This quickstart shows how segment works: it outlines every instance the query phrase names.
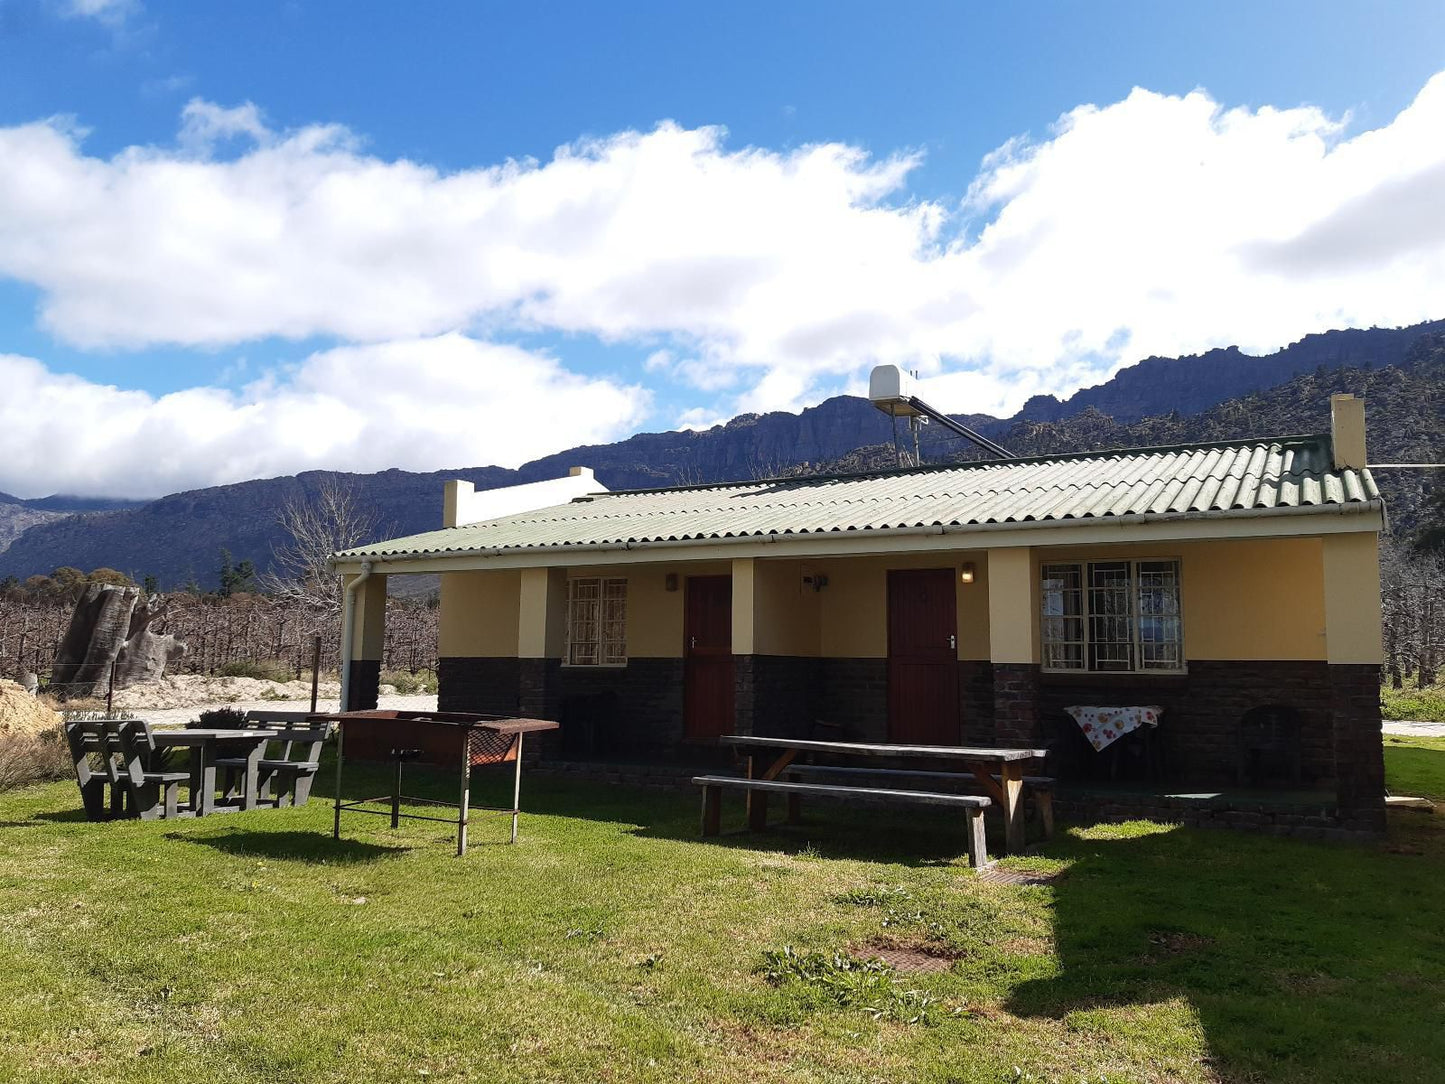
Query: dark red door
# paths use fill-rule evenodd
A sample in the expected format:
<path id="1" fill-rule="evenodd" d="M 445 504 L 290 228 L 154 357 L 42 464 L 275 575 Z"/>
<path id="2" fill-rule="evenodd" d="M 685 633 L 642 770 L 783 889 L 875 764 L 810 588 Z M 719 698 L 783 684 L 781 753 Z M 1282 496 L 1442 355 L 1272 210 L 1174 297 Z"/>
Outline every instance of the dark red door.
<path id="1" fill-rule="evenodd" d="M 890 570 L 888 574 L 888 649 L 889 741 L 904 744 L 959 744 L 961 733 L 956 642 L 957 633 L 954 576 L 953 569 L 929 570 Z"/>
<path id="2" fill-rule="evenodd" d="M 684 711 L 685 737 L 692 739 L 707 739 L 734 732 L 734 669 L 731 638 L 732 612 L 732 578 L 725 575 L 689 577 L 686 581 L 684 644 Z"/>

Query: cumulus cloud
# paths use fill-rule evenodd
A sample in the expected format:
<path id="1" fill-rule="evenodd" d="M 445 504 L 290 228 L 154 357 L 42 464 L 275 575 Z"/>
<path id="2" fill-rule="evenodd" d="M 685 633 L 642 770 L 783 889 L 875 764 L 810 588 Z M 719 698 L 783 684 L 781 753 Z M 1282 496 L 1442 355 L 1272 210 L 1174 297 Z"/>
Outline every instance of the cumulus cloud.
<path id="1" fill-rule="evenodd" d="M 310 355 L 293 374 L 271 374 L 236 392 L 212 387 L 189 389 L 157 397 L 52 372 L 36 359 L 0 354 L 0 490 L 30 497 L 52 492 L 94 492 L 143 497 L 182 489 L 321 468 L 369 471 L 398 467 L 426 470 L 492 463 L 513 466 L 571 444 L 612 440 L 630 431 L 648 408 L 645 390 L 570 372 L 550 357 L 453 333 L 431 338 L 341 347 Z"/>
<path id="2" fill-rule="evenodd" d="M 633 347 L 650 384 L 666 384 L 684 425 L 742 410 L 790 409 L 860 383 L 879 361 L 919 370 L 944 408 L 1008 414 L 1036 391 L 1067 393 L 1145 355 L 1191 353 L 1230 343 L 1265 351 L 1329 326 L 1407 323 L 1440 315 L 1445 271 L 1445 75 L 1439 75 L 1391 122 L 1367 132 L 1313 107 L 1228 109 L 1202 91 L 1175 97 L 1138 89 L 1119 102 L 1074 108 L 1039 139 L 1016 138 L 988 155 L 951 201 L 915 199 L 908 186 L 921 156 L 908 148 L 882 157 L 836 142 L 786 150 L 729 146 L 725 130 L 664 124 L 561 147 L 546 162 L 512 161 L 453 172 L 367 153 L 356 135 L 331 124 L 275 131 L 255 105 L 187 104 L 175 145 L 132 147 L 105 159 L 86 153 L 81 133 L 55 120 L 0 129 L 0 273 L 37 287 L 44 327 L 79 348 L 203 347 L 279 338 L 331 337 L 371 358 L 414 343 L 457 333 L 494 338 L 548 331 Z"/>
<path id="3" fill-rule="evenodd" d="M 140 0 L 59 0 L 59 11 L 68 17 L 94 19 L 110 27 L 118 28 L 141 9 Z"/>

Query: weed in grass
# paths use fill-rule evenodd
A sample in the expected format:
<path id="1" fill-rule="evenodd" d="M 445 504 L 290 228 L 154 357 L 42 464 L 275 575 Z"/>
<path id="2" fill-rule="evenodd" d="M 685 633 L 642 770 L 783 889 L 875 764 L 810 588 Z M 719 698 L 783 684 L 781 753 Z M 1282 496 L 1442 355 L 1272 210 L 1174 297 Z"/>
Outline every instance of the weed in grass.
<path id="1" fill-rule="evenodd" d="M 913 900 L 913 894 L 901 884 L 892 886 L 877 886 L 866 889 L 858 889 L 838 894 L 832 897 L 834 903 L 841 905 L 869 908 L 877 908 L 896 903 L 905 903 Z"/>
<path id="2" fill-rule="evenodd" d="M 817 861 L 823 858 L 822 852 L 811 842 L 806 842 L 794 855 L 795 858 L 805 861 Z"/>
<path id="3" fill-rule="evenodd" d="M 581 940 L 587 943 L 592 943 L 606 939 L 606 931 L 600 924 L 586 927 L 569 928 L 565 934 L 565 940 Z"/>
<path id="4" fill-rule="evenodd" d="M 817 951 L 801 952 L 788 945 L 779 950 L 764 950 L 764 963 L 759 967 L 767 981 L 774 986 L 783 986 L 795 981 L 821 991 L 840 1007 L 861 1009 L 878 1020 L 885 1019 L 907 1024 L 932 1024 L 930 1011 L 940 1002 L 936 996 L 919 990 L 901 990 L 893 982 L 893 968 L 877 958 L 861 960 L 839 950 L 830 954 Z"/>
<path id="5" fill-rule="evenodd" d="M 661 967 L 664 955 L 660 950 L 649 954 L 637 963 L 637 967 L 642 970 L 647 971 L 654 971 Z"/>

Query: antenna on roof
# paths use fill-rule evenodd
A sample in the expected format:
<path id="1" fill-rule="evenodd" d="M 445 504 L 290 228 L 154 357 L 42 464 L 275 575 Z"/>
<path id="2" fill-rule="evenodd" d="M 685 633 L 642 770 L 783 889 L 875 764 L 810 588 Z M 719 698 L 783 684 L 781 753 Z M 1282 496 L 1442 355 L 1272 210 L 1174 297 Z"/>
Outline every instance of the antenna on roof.
<path id="1" fill-rule="evenodd" d="M 898 418 L 906 417 L 914 440 L 913 465 L 921 463 L 919 452 L 919 427 L 932 420 L 985 450 L 1001 458 L 1012 458 L 1011 453 L 1000 445 L 934 408 L 912 394 L 912 381 L 895 365 L 878 365 L 870 373 L 869 399 L 876 408 L 893 418 L 895 458 L 902 467 L 904 455 L 898 447 Z"/>

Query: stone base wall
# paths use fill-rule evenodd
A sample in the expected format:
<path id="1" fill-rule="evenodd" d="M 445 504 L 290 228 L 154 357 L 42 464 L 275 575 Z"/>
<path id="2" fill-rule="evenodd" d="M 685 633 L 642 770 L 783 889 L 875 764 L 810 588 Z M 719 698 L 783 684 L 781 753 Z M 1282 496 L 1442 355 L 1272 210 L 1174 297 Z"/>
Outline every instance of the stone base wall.
<path id="1" fill-rule="evenodd" d="M 1038 699 L 1043 739 L 1059 748 L 1064 765 L 1082 758 L 1086 763 L 1095 756 L 1064 707 L 1077 704 L 1130 705 L 1156 704 L 1163 708 L 1162 724 L 1154 736 L 1166 777 L 1230 786 L 1237 783 L 1239 721 L 1253 708 L 1274 705 L 1288 706 L 1298 717 L 1302 782 L 1312 785 L 1332 785 L 1334 778 L 1333 722 L 1330 669 L 1326 663 L 1305 661 L 1232 661 L 1194 660 L 1186 675 L 1171 676 L 1043 674 L 1039 677 Z"/>
<path id="2" fill-rule="evenodd" d="M 440 659 L 438 666 L 438 708 L 442 711 L 471 712 L 489 714 L 514 714 L 519 712 L 520 671 L 517 658 L 474 658 L 450 657 Z"/>
<path id="3" fill-rule="evenodd" d="M 1374 665 L 1329 665 L 1329 688 L 1333 719 L 1332 739 L 1337 791 L 1341 811 L 1357 820 L 1370 831 L 1383 832 L 1385 828 L 1383 743 L 1379 696 L 1379 668 Z"/>
<path id="4" fill-rule="evenodd" d="M 820 660 L 806 657 L 757 655 L 735 657 L 735 672 L 738 676 L 736 732 L 802 738 L 813 735 L 815 722 L 824 718 L 819 710 Z"/>
<path id="5" fill-rule="evenodd" d="M 839 726 L 848 737 L 860 741 L 882 742 L 887 740 L 888 699 L 887 660 L 883 658 L 825 658 L 816 660 L 818 668 L 818 681 L 815 708 L 816 718 Z"/>
<path id="6" fill-rule="evenodd" d="M 381 664 L 379 660 L 364 660 L 352 659 L 348 665 L 348 681 L 347 702 L 343 710 L 352 711 L 375 709 L 378 703 L 380 670 Z"/>
<path id="7" fill-rule="evenodd" d="M 1039 688 L 1040 666 L 1032 664 L 994 663 L 992 667 L 993 677 L 993 708 L 994 738 L 1000 745 L 1019 746 L 1035 746 L 1046 739 L 1040 716 L 1041 705 Z"/>
<path id="8" fill-rule="evenodd" d="M 532 746 L 544 756 L 658 755 L 672 752 L 682 743 L 682 659 L 633 658 L 625 667 L 561 667 L 559 660 L 482 657 L 453 657 L 440 660 L 438 674 L 440 710 L 524 715 L 556 719 L 564 725 L 561 733 L 541 735 Z"/>

